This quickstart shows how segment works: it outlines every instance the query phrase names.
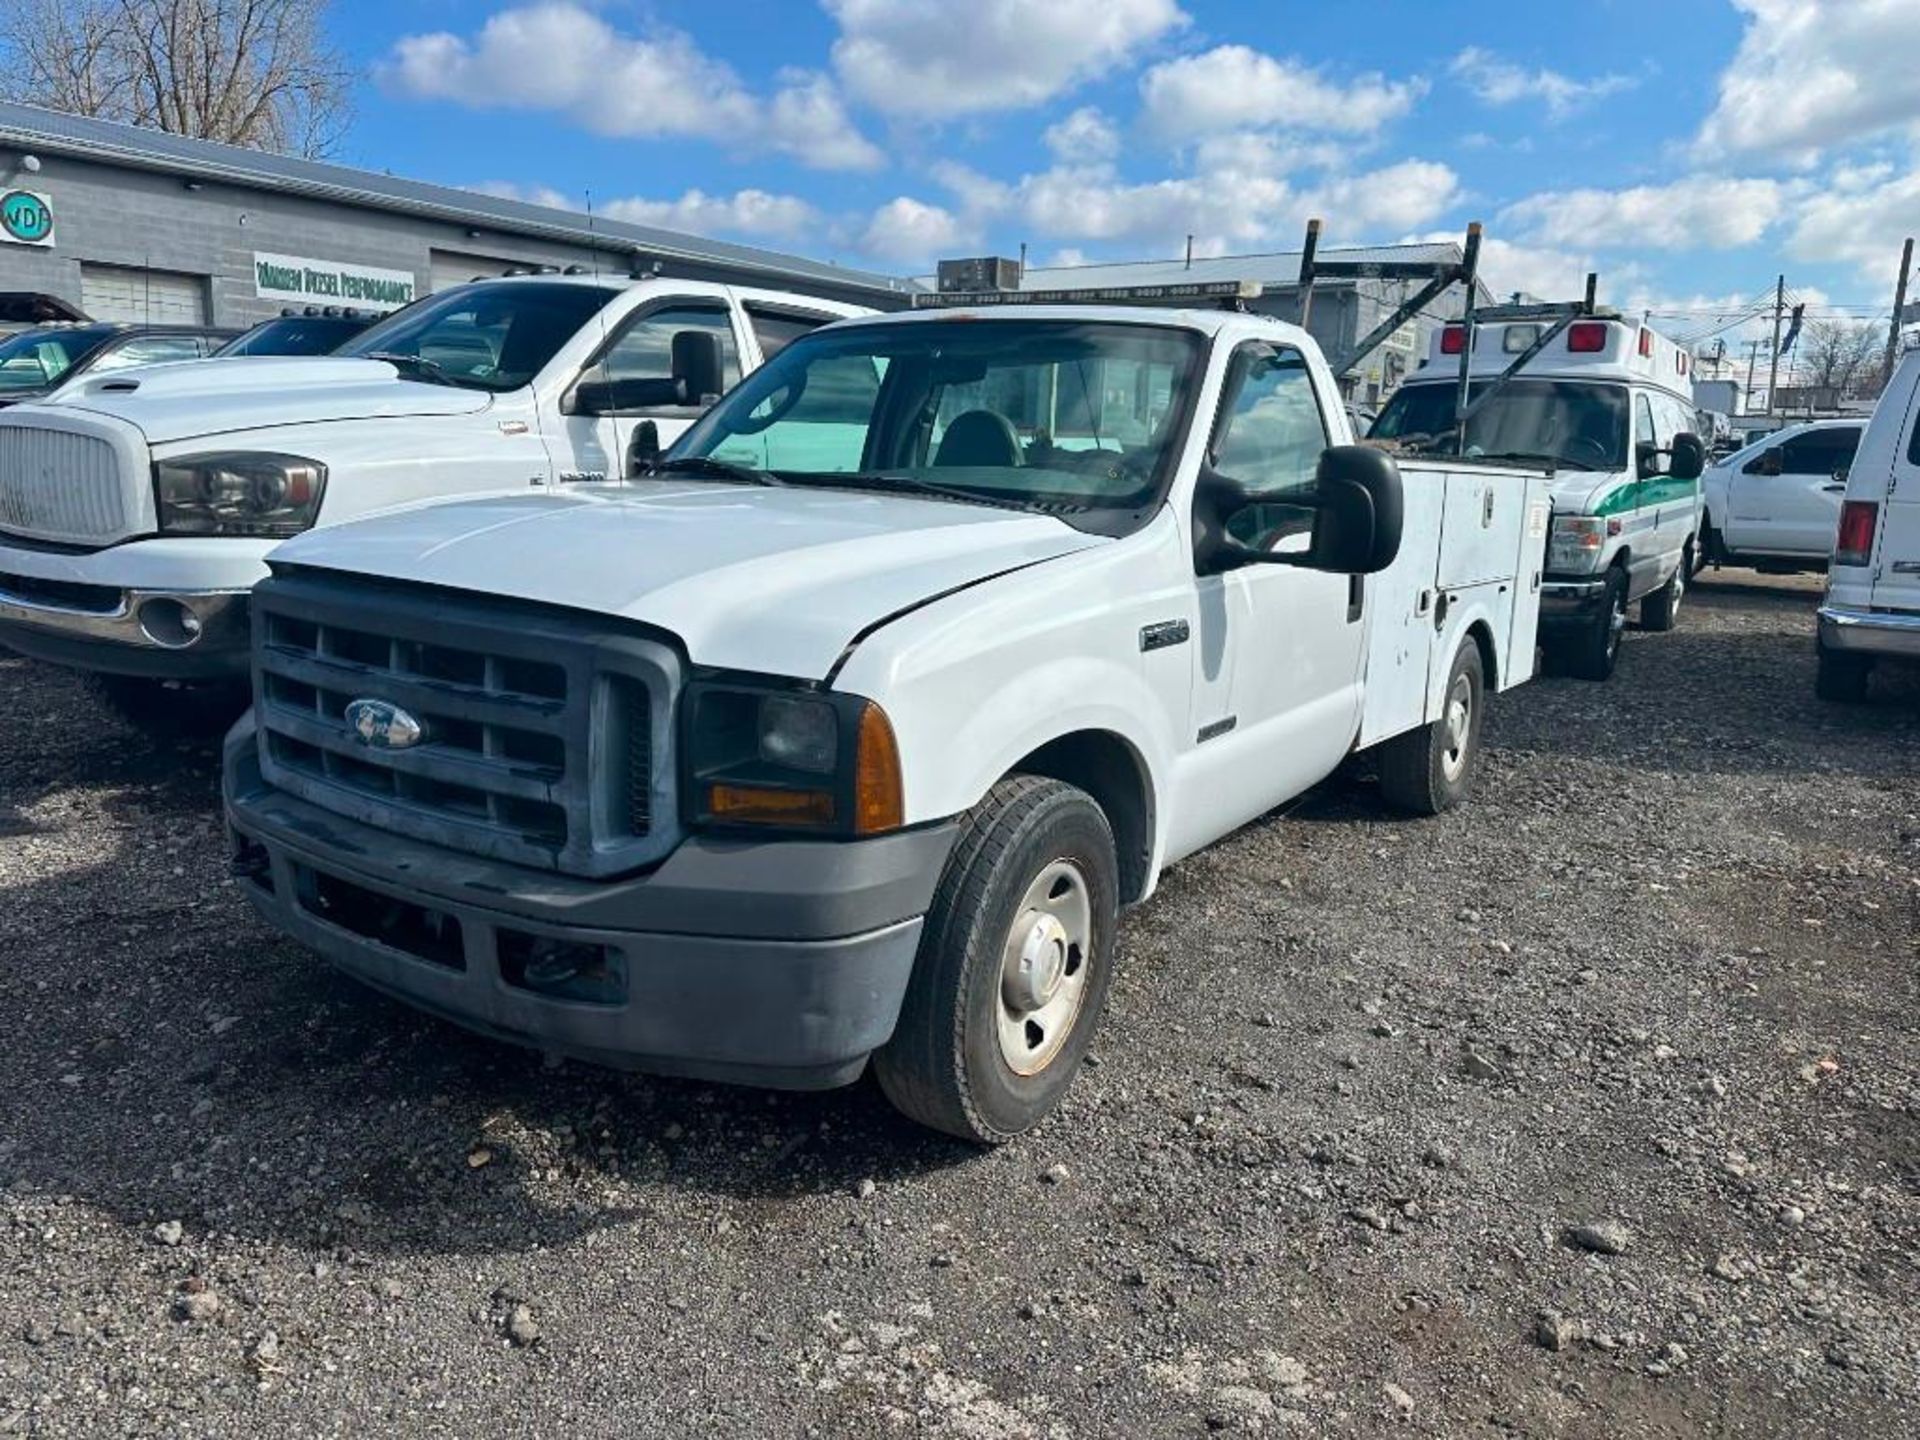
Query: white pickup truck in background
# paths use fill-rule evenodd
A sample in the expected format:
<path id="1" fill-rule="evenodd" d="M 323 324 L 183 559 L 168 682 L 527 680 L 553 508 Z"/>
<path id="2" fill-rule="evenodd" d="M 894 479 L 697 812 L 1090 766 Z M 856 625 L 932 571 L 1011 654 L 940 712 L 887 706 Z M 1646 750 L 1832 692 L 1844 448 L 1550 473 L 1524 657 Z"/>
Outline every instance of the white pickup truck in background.
<path id="1" fill-rule="evenodd" d="M 1866 699 L 1873 670 L 1883 662 L 1920 664 L 1920 350 L 1909 350 L 1881 395 L 1847 474 L 1825 599 L 1818 613 L 1818 695 L 1829 700 L 1855 703 Z"/>
<path id="2" fill-rule="evenodd" d="M 988 1143 L 1027 1131 L 1057 1104 L 1085 1053 L 1111 981 L 1118 911 L 1151 895 L 1162 869 L 1303 792 L 1358 751 L 1375 751 L 1384 798 L 1414 813 L 1446 809 L 1473 783 L 1486 698 L 1531 676 L 1550 506 L 1542 469 L 1391 457 L 1354 444 L 1335 379 L 1304 330 L 1233 310 L 1050 304 L 1030 293 L 1009 304 L 850 321 L 802 338 L 742 382 L 643 479 L 413 507 L 303 536 L 278 550 L 255 597 L 255 709 L 227 738 L 225 793 L 242 887 L 265 918 L 370 985 L 485 1033 L 602 1063 L 750 1083 L 819 1088 L 852 1081 L 871 1060 L 894 1103 L 925 1124 Z"/>
<path id="3" fill-rule="evenodd" d="M 1774 432 L 1711 464 L 1702 475 L 1706 515 L 1697 557 L 1699 564 L 1749 565 L 1767 574 L 1826 569 L 1833 551 L 1841 500 L 1866 421 L 1857 418 L 1799 423 Z"/>
<path id="4" fill-rule="evenodd" d="M 0 645 L 101 675 L 105 692 L 137 721 L 163 725 L 178 718 L 189 697 L 156 697 L 156 682 L 235 682 L 247 673 L 247 591 L 266 574 L 265 554 L 287 536 L 396 504 L 435 496 L 619 478 L 680 434 L 718 393 L 797 335 L 862 309 L 804 295 L 670 279 L 542 275 L 476 282 L 434 295 L 385 318 L 327 357 L 219 359 L 117 372 L 68 385 L 56 402 L 0 412 Z M 218 685 L 205 689 L 217 713 L 224 702 Z"/>

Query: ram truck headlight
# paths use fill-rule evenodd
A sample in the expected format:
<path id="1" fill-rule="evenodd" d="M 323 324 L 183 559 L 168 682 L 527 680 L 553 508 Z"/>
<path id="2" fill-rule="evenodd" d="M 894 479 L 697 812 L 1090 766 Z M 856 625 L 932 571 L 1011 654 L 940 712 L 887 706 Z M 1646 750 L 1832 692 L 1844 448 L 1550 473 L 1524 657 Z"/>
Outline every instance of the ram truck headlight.
<path id="1" fill-rule="evenodd" d="M 286 538 L 309 530 L 316 522 L 327 479 L 327 468 L 319 462 L 291 455 L 253 452 L 225 452 L 184 456 L 155 462 L 153 469 L 159 528 L 163 534 Z"/>
<path id="2" fill-rule="evenodd" d="M 684 793 L 691 797 L 689 819 L 704 827 L 766 829 L 845 836 L 870 836 L 899 828 L 905 821 L 899 752 L 890 721 L 878 705 L 859 696 L 703 682 L 689 687 L 684 710 Z"/>

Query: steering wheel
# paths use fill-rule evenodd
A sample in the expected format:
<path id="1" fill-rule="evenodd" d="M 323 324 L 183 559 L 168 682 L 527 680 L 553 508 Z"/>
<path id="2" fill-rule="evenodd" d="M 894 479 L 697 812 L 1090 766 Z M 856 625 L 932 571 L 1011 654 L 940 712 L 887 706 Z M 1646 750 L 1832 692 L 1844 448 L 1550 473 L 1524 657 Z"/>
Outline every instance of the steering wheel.
<path id="1" fill-rule="evenodd" d="M 1611 461 L 1606 445 L 1592 436 L 1579 436 L 1570 441 L 1567 447 L 1568 452 L 1565 458 L 1576 461 L 1585 458 L 1578 453 L 1582 448 L 1588 449 L 1593 458 L 1591 462 L 1596 468 L 1606 468 Z"/>

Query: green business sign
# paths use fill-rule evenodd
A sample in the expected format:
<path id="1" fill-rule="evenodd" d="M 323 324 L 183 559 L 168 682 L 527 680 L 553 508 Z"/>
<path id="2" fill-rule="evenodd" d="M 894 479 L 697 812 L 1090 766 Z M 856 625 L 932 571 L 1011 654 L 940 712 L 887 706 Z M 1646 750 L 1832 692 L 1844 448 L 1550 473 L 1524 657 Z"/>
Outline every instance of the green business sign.
<path id="1" fill-rule="evenodd" d="M 0 239 L 14 243 L 44 246 L 52 246 L 54 237 L 54 217 L 50 199 L 45 195 L 15 188 L 0 195 Z"/>

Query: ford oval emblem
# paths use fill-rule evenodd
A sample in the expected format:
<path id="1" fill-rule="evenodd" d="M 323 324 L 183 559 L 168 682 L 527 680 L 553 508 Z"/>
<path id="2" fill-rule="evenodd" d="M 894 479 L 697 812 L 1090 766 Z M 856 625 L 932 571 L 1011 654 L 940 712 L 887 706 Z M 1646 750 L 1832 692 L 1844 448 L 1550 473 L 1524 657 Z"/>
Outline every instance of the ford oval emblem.
<path id="1" fill-rule="evenodd" d="M 405 710 L 391 703 L 376 699 L 356 699 L 346 706 L 345 718 L 352 731 L 361 742 L 373 748 L 399 750 L 413 747 L 425 739 L 425 729 L 419 721 Z"/>

